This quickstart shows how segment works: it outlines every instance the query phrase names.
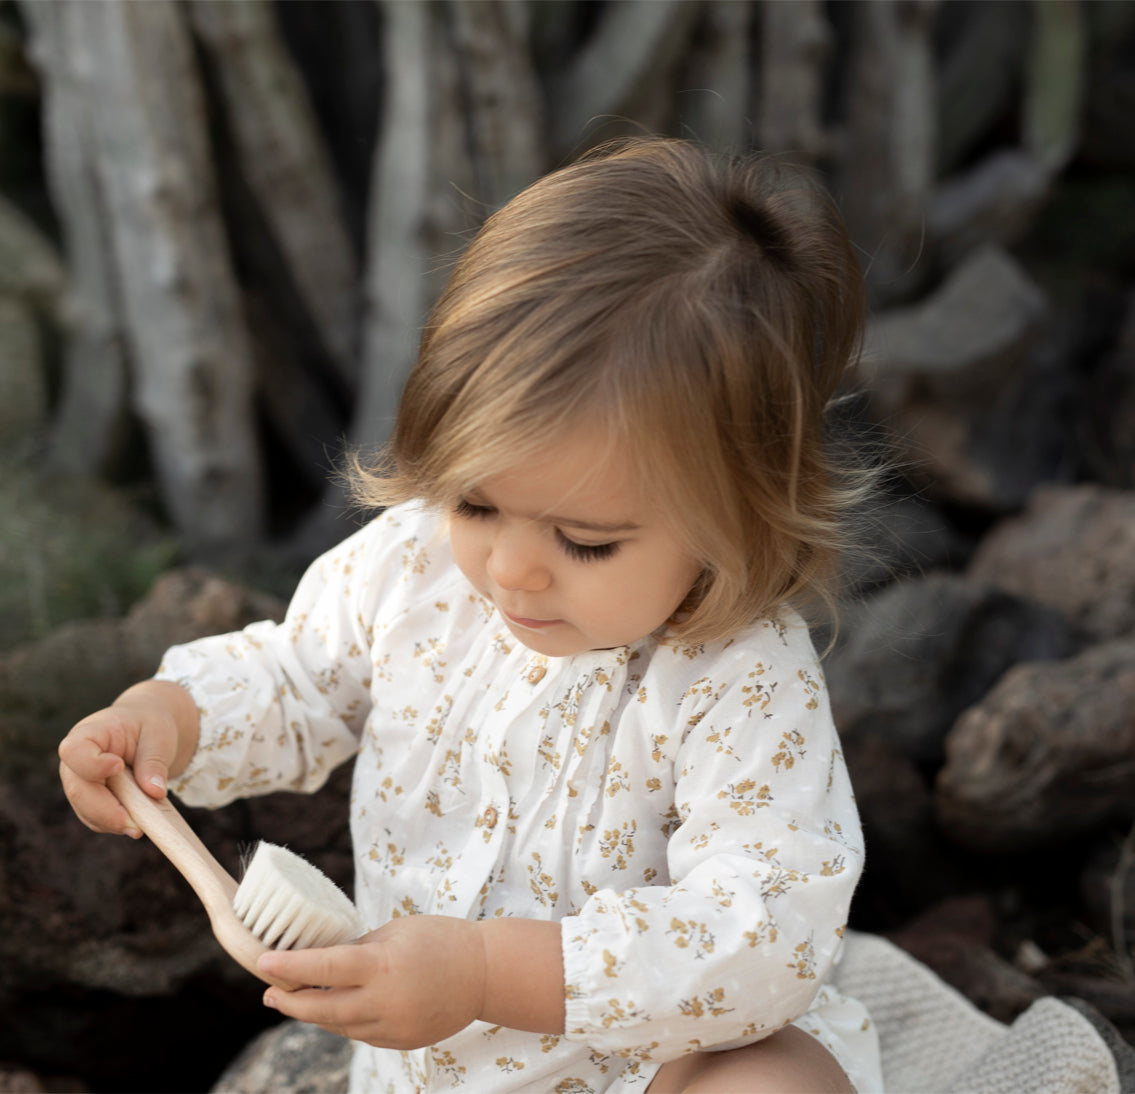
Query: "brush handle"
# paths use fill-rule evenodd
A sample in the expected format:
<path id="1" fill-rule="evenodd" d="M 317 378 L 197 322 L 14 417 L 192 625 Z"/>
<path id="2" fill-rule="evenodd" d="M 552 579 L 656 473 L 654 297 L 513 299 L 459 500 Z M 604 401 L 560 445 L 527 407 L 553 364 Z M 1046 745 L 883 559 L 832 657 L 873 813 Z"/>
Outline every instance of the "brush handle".
<path id="1" fill-rule="evenodd" d="M 267 949 L 244 924 L 233 908 L 233 901 L 239 885 L 215 858 L 168 799 L 154 800 L 138 785 L 129 767 L 107 780 L 107 786 L 125 808 L 135 823 L 179 871 L 195 892 L 208 914 L 214 935 L 226 951 L 245 969 L 261 980 L 291 991 L 301 986 L 266 976 L 257 969 L 256 961 Z"/>

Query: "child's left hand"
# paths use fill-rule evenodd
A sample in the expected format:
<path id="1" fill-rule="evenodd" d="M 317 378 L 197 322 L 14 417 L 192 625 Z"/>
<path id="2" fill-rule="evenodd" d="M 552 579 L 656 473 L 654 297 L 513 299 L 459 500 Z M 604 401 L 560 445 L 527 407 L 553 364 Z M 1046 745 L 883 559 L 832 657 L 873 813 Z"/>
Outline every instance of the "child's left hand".
<path id="1" fill-rule="evenodd" d="M 287 981 L 321 986 L 288 992 L 271 986 L 265 993 L 264 1002 L 287 1016 L 320 1026 L 345 1037 L 385 1048 L 410 1049 L 431 1045 L 456 1033 L 478 1018 L 483 1008 L 486 982 L 484 945 L 476 924 L 462 919 L 429 915 L 401 916 L 349 945 L 294 951 L 270 951 L 260 957 L 259 968 Z"/>

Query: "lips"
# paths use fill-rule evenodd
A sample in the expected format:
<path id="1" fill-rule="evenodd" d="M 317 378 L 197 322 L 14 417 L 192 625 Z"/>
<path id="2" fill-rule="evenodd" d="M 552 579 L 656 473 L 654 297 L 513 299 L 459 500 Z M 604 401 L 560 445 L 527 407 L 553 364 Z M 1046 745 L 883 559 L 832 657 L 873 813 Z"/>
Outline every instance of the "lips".
<path id="1" fill-rule="evenodd" d="M 507 611 L 502 608 L 501 611 L 509 622 L 526 629 L 537 630 L 545 629 L 560 624 L 563 620 L 555 619 L 548 620 L 544 619 L 536 619 L 518 616 Z"/>

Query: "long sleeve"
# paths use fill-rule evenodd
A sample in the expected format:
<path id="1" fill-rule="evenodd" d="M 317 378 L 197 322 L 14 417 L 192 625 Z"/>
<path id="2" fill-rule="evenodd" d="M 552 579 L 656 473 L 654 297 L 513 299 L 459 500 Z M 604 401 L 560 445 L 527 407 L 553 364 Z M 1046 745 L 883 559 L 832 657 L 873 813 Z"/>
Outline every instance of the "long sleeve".
<path id="1" fill-rule="evenodd" d="M 210 637 L 168 650 L 157 675 L 184 685 L 196 702 L 201 716 L 201 740 L 190 765 L 171 788 L 189 805 L 221 806 L 239 797 L 281 790 L 313 791 L 323 784 L 335 767 L 355 754 L 370 702 L 371 673 L 370 633 L 384 590 L 400 573 L 403 545 L 398 541 L 396 516 L 382 516 L 315 561 L 301 579 L 282 624 L 258 622 L 237 633 Z"/>
<path id="2" fill-rule="evenodd" d="M 863 858 L 860 827 L 820 674 L 812 658 L 779 659 L 775 671 L 738 648 L 729 672 L 718 666 L 683 695 L 678 719 L 685 731 L 674 756 L 676 814 L 667 846 L 670 884 L 594 892 L 578 914 L 564 921 L 564 955 L 567 986 L 567 1035 L 596 1051 L 643 1059 L 667 1059 L 701 1047 L 726 1047 L 760 1038 L 806 1012 L 837 954 Z"/>

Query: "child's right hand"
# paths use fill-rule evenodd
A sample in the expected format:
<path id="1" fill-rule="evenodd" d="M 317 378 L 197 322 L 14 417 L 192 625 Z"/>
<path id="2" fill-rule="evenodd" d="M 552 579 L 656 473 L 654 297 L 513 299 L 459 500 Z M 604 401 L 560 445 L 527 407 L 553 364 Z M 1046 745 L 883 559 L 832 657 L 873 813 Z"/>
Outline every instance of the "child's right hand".
<path id="1" fill-rule="evenodd" d="M 105 785 L 108 778 L 131 765 L 137 782 L 151 798 L 164 799 L 169 778 L 185 768 L 196 747 L 199 728 L 197 707 L 187 692 L 174 682 L 149 680 L 128 689 L 109 707 L 93 713 L 76 724 L 59 745 L 60 775 L 64 790 L 78 818 L 93 831 L 142 836 L 127 812 Z"/>

